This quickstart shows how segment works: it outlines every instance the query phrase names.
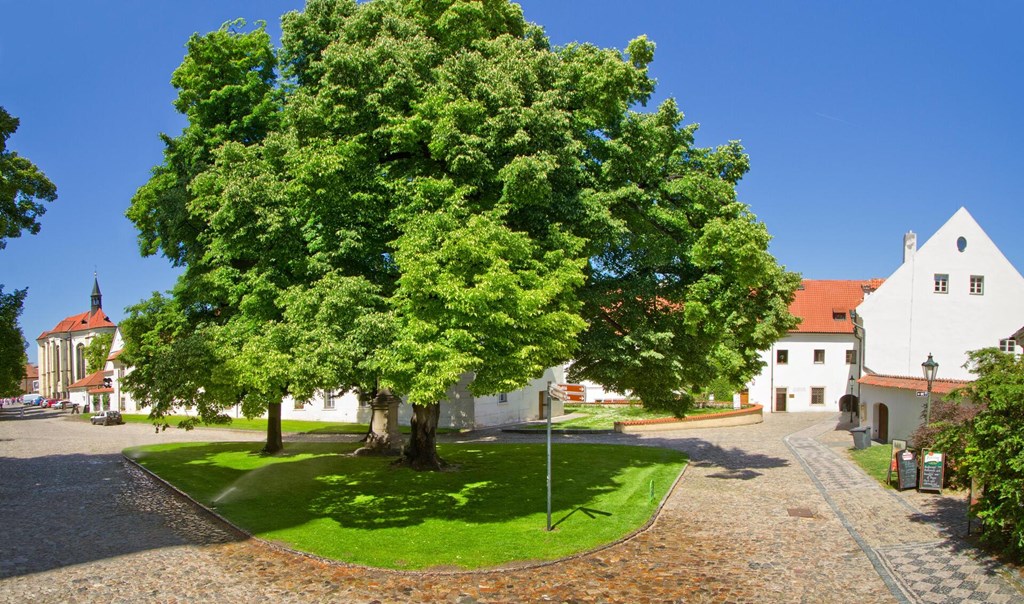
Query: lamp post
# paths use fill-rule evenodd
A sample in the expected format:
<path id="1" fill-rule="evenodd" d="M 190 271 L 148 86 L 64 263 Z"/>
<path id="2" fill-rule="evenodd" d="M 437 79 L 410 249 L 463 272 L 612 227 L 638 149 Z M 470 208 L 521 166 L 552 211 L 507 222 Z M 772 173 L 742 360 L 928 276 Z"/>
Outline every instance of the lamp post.
<path id="1" fill-rule="evenodd" d="M 933 355 L 929 353 L 926 361 L 922 363 L 922 368 L 927 384 L 926 420 L 925 426 L 926 425 L 930 424 L 931 395 L 932 391 L 933 383 L 939 364 L 933 360 Z"/>
<path id="2" fill-rule="evenodd" d="M 847 402 L 848 408 L 850 412 L 850 422 L 853 423 L 853 416 L 855 403 L 853 394 L 856 381 L 854 377 L 850 375 L 849 382 L 849 397 Z"/>

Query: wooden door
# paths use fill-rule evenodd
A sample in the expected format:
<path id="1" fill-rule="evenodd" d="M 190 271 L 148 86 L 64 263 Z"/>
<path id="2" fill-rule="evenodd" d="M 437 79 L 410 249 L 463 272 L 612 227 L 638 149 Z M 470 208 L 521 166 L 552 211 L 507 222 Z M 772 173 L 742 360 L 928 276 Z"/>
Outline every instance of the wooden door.
<path id="1" fill-rule="evenodd" d="M 775 412 L 786 412 L 786 407 L 788 392 L 786 388 L 776 388 L 775 407 Z"/>
<path id="2" fill-rule="evenodd" d="M 538 392 L 538 402 L 539 408 L 538 415 L 538 419 L 546 419 L 546 399 L 544 390 L 543 391 Z"/>
<path id="3" fill-rule="evenodd" d="M 886 405 L 880 403 L 878 406 L 877 418 L 878 440 L 883 443 L 889 443 L 888 432 L 888 409 Z"/>

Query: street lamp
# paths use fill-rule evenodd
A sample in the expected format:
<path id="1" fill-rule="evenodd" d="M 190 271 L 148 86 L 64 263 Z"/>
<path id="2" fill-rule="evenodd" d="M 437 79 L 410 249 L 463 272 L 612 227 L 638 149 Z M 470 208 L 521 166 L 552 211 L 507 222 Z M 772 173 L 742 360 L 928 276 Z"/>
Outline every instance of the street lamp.
<path id="1" fill-rule="evenodd" d="M 849 382 L 849 397 L 847 401 L 848 409 L 850 412 L 850 422 L 853 422 L 854 407 L 855 403 L 854 398 L 854 389 L 856 381 L 854 377 L 850 375 Z"/>
<path id="2" fill-rule="evenodd" d="M 927 384 L 926 422 L 926 425 L 930 424 L 931 391 L 932 392 L 933 383 L 939 364 L 933 360 L 933 355 L 929 353 L 927 360 L 922 363 L 922 368 Z"/>

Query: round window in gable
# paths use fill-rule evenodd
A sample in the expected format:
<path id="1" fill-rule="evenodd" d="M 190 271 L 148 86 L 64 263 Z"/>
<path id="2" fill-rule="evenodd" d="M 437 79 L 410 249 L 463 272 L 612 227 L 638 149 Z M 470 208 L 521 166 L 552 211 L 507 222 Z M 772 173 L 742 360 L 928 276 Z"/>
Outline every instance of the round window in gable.
<path id="1" fill-rule="evenodd" d="M 957 240 L 956 245 L 959 252 L 964 252 L 967 246 L 967 241 L 965 237 L 961 236 Z"/>

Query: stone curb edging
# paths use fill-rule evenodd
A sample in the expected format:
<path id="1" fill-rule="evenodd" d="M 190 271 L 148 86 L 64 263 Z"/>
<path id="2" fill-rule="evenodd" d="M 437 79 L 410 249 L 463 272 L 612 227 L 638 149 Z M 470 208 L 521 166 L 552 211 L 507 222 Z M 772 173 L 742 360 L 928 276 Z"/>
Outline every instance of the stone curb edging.
<path id="1" fill-rule="evenodd" d="M 689 458 L 671 486 L 667 491 L 644 525 L 632 532 L 616 540 L 579 553 L 551 560 L 518 564 L 512 563 L 497 567 L 478 569 L 434 571 L 428 570 L 403 570 L 369 566 L 349 563 L 294 549 L 280 543 L 261 538 L 238 526 L 146 468 L 133 459 L 122 453 L 123 461 L 138 469 L 144 474 L 171 493 L 240 537 L 254 541 L 277 551 L 294 555 L 333 566 L 398 575 L 419 576 L 491 575 L 512 571 L 536 569 L 583 558 L 629 541 L 649 530 L 657 521 L 670 496 L 675 492 L 690 464 Z"/>
<path id="2" fill-rule="evenodd" d="M 763 405 L 755 404 L 743 409 L 711 414 L 698 415 L 681 418 L 672 417 L 618 421 L 614 424 L 616 432 L 626 433 L 665 430 L 673 430 L 703 427 L 726 427 L 739 425 L 754 424 L 763 422 Z M 722 426 L 715 426 L 711 422 L 722 422 Z"/>

